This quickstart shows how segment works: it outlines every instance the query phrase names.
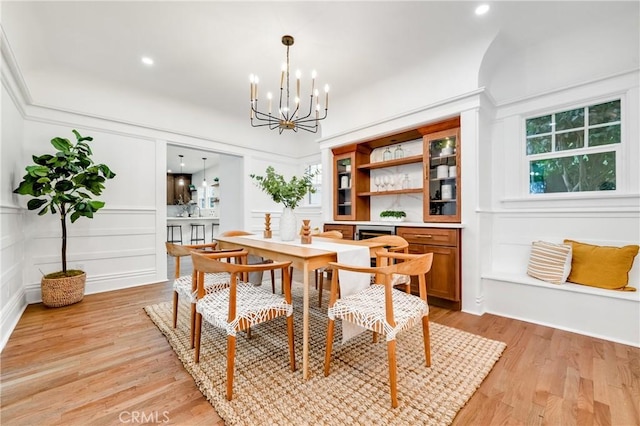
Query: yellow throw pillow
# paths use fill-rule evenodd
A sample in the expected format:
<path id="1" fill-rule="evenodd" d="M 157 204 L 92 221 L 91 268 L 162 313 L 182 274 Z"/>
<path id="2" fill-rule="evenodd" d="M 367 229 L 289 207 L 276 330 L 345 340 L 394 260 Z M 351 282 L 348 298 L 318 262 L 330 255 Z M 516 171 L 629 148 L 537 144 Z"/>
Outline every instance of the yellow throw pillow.
<path id="1" fill-rule="evenodd" d="M 628 281 L 628 274 L 633 265 L 634 259 L 639 250 L 639 245 L 630 245 L 622 247 L 601 246 L 582 243 L 565 238 L 564 243 L 572 245 L 572 268 L 567 281 L 578 284 L 609 289 L 620 289 L 630 291 L 635 291 L 634 287 L 627 287 Z"/>

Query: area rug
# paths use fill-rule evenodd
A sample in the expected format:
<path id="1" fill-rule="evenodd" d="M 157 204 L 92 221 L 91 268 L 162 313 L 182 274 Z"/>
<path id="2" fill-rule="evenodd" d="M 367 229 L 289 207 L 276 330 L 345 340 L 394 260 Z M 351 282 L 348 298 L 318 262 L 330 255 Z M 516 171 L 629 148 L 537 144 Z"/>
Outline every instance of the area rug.
<path id="1" fill-rule="evenodd" d="M 189 305 L 180 304 L 178 328 L 172 328 L 172 310 L 170 302 L 144 307 L 147 314 L 165 336 L 201 391 L 227 425 L 343 425 L 347 424 L 380 425 L 448 425 L 477 389 L 505 349 L 506 344 L 431 322 L 432 365 L 429 369 L 425 365 L 421 326 L 400 334 L 397 341 L 399 408 L 391 408 L 389 391 L 386 343 L 383 338 L 372 344 L 371 333 L 365 333 L 341 345 L 340 321 L 336 322 L 335 340 L 330 375 L 324 378 L 323 369 L 326 338 L 326 299 L 321 311 L 311 299 L 310 322 L 310 379 L 304 382 L 302 377 L 302 286 L 294 286 L 294 311 L 297 371 L 290 372 L 285 318 L 281 318 L 253 327 L 250 340 L 241 332 L 237 338 L 234 395 L 233 401 L 226 401 L 226 334 L 204 322 L 200 363 L 196 364 L 189 342 Z"/>

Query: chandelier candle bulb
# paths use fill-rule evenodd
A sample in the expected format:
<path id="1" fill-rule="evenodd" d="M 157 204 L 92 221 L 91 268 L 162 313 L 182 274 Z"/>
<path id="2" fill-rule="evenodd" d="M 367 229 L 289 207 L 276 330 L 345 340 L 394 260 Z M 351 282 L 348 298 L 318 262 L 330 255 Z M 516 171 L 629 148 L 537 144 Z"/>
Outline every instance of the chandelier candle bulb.
<path id="1" fill-rule="evenodd" d="M 254 90 L 254 98 L 257 102 L 258 96 L 258 87 L 259 79 L 256 75 L 255 79 Z"/>
<path id="2" fill-rule="evenodd" d="M 329 86 L 327 83 L 324 88 L 326 96 L 325 101 L 325 110 L 328 109 L 328 102 Z"/>

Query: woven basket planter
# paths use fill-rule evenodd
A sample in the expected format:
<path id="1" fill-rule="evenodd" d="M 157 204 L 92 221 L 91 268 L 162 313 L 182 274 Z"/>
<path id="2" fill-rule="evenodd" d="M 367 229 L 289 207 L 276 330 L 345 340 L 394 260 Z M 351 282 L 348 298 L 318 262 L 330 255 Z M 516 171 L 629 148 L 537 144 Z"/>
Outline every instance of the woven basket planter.
<path id="1" fill-rule="evenodd" d="M 81 301 L 84 295 L 86 278 L 86 273 L 84 273 L 72 277 L 52 278 L 43 277 L 41 283 L 42 302 L 45 306 L 52 307 L 60 307 L 70 305 Z"/>

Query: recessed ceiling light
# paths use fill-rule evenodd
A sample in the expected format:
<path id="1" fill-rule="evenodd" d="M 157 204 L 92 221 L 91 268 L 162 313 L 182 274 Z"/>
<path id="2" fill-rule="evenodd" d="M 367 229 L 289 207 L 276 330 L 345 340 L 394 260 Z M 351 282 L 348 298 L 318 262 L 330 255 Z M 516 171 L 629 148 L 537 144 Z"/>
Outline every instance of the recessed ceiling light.
<path id="1" fill-rule="evenodd" d="M 154 64 L 154 62 L 152 58 L 144 56 L 144 57 L 141 58 L 142 63 L 149 66 Z"/>
<path id="2" fill-rule="evenodd" d="M 170 173 L 173 171 L 170 169 L 168 169 L 167 172 Z"/>
<path id="3" fill-rule="evenodd" d="M 490 6 L 486 4 L 482 4 L 475 9 L 475 13 L 478 15 L 483 15 L 489 11 L 490 7 Z"/>

